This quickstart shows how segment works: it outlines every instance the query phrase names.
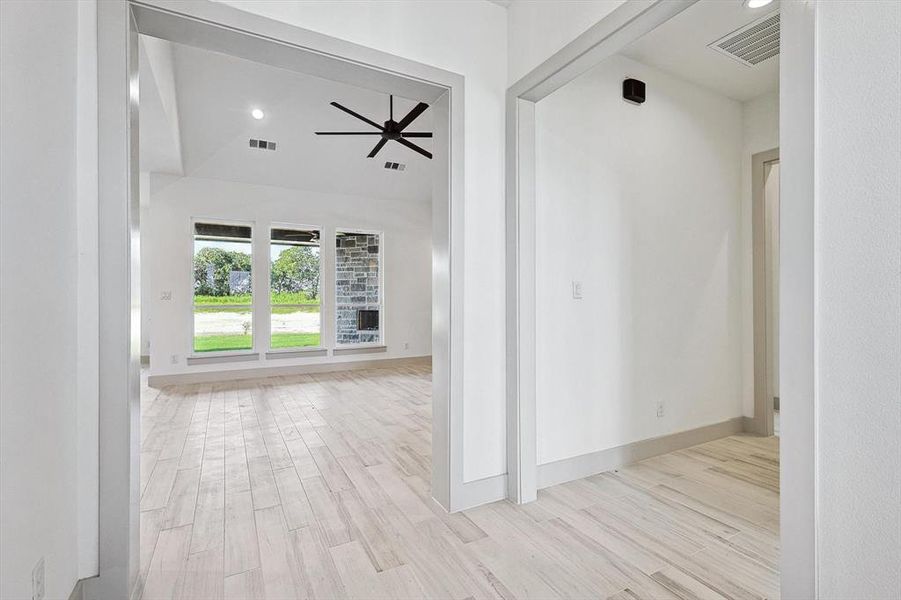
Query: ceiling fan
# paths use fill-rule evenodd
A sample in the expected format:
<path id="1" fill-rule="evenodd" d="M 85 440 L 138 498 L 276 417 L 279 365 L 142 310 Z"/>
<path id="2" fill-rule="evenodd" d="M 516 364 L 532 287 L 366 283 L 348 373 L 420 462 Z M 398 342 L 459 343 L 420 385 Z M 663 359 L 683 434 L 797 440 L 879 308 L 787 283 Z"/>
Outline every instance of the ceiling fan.
<path id="1" fill-rule="evenodd" d="M 373 158 L 382 149 L 389 140 L 393 140 L 430 159 L 432 158 L 432 154 L 405 138 L 432 138 L 432 132 L 410 132 L 404 131 L 412 122 L 428 108 L 428 104 L 420 102 L 412 109 L 397 123 L 393 118 L 393 94 L 389 99 L 389 119 L 381 125 L 336 102 L 330 102 L 331 105 L 375 127 L 378 131 L 323 132 L 314 132 L 318 135 L 380 135 L 381 139 L 366 157 Z"/>

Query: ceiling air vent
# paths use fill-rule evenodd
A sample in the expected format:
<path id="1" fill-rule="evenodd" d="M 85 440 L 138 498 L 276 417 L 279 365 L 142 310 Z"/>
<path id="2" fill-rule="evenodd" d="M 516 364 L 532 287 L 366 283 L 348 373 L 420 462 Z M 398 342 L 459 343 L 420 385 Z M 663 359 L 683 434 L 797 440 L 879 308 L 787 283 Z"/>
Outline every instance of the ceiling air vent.
<path id="1" fill-rule="evenodd" d="M 385 169 L 402 171 L 405 170 L 405 164 L 398 163 L 394 162 L 385 162 L 384 167 Z"/>
<path id="2" fill-rule="evenodd" d="M 752 67 L 779 54 L 780 22 L 780 15 L 778 11 L 763 17 L 743 27 L 708 45 L 708 47 L 733 59 L 747 66 Z"/>
<path id="3" fill-rule="evenodd" d="M 263 150 L 269 150 L 276 151 L 276 142 L 258 139 L 249 139 L 249 145 L 251 148 L 255 148 Z"/>

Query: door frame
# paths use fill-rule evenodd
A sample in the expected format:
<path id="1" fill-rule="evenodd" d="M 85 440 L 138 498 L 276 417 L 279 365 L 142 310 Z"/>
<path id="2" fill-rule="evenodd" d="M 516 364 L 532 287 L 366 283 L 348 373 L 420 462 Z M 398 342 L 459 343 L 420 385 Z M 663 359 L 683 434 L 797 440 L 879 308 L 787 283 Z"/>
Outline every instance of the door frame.
<path id="1" fill-rule="evenodd" d="M 781 4 L 780 102 L 780 228 L 789 244 L 780 244 L 780 397 L 789 399 L 781 409 L 780 473 L 781 589 L 783 597 L 816 597 L 816 497 L 815 276 L 816 1 L 787 0 Z M 535 391 L 535 239 L 535 103 L 650 30 L 689 7 L 695 0 L 628 0 L 509 88 L 506 97 L 506 384 L 508 499 L 518 504 L 537 499 Z"/>
<path id="2" fill-rule="evenodd" d="M 506 332 L 507 498 L 514 503 L 526 503 L 537 499 L 536 379 L 536 305 L 535 257 L 536 231 L 535 202 L 535 104 L 558 89 L 689 7 L 698 0 L 628 0 L 506 90 Z"/>
<path id="3" fill-rule="evenodd" d="M 754 402 L 753 432 L 763 436 L 770 436 L 774 434 L 774 411 L 772 399 L 769 393 L 769 384 L 767 370 L 767 348 L 769 341 L 767 310 L 768 306 L 766 237 L 768 222 L 766 215 L 765 175 L 767 164 L 779 161 L 779 147 L 753 154 L 751 160 L 752 198 L 752 279 L 753 301 L 753 348 Z"/>
<path id="4" fill-rule="evenodd" d="M 140 265 L 138 131 L 138 33 L 142 33 L 337 80 L 429 99 L 436 114 L 436 139 L 432 239 L 432 320 L 433 408 L 432 495 L 449 512 L 461 509 L 468 493 L 463 480 L 463 411 L 464 119 L 464 77 L 457 74 L 213 2 L 160 0 L 111 0 L 97 3 L 97 26 L 99 277 L 101 326 L 99 344 L 99 430 L 97 443 L 99 471 L 99 576 L 84 581 L 85 596 L 93 598 L 129 598 L 136 588 L 139 560 L 140 346 Z"/>

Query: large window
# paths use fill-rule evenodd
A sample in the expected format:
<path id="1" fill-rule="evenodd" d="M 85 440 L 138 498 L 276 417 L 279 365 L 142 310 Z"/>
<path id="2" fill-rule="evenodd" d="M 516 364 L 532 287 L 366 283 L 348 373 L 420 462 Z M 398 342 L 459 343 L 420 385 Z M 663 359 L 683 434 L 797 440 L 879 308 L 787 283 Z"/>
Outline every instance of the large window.
<path id="1" fill-rule="evenodd" d="M 252 317 L 252 228 L 248 225 L 242 225 L 195 222 L 194 227 L 193 288 L 194 297 L 193 306 L 194 327 L 193 338 L 193 351 L 198 352 L 248 350 L 253 348 Z"/>
<path id="2" fill-rule="evenodd" d="M 273 228 L 271 232 L 270 253 L 270 302 L 271 324 L 271 349 L 317 347 L 321 345 L 320 328 L 321 324 L 320 303 L 320 242 L 319 231 L 314 229 L 303 229 Z"/>
<path id="3" fill-rule="evenodd" d="M 382 342 L 382 299 L 380 263 L 381 249 L 381 235 L 377 233 L 346 232 L 338 231 L 336 235 L 336 270 L 335 277 L 336 299 L 336 341 L 339 346 Z"/>

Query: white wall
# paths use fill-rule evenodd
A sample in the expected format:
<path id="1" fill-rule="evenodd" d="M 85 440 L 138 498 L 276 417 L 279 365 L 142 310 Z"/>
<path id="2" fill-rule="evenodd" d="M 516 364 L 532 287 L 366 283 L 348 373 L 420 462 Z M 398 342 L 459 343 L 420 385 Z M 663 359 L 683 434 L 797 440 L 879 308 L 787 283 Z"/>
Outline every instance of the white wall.
<path id="1" fill-rule="evenodd" d="M 508 58 L 507 81 L 512 85 L 540 64 L 622 4 L 625 0 L 529 0 L 527 1 L 513 1 L 508 8 Z"/>
<path id="2" fill-rule="evenodd" d="M 753 248 L 752 213 L 752 155 L 779 147 L 779 96 L 777 92 L 766 94 L 742 104 L 741 194 L 741 237 L 742 241 L 741 270 L 743 291 L 742 298 L 742 339 L 743 343 L 742 382 L 742 394 L 743 416 L 754 417 L 754 365 L 753 342 Z"/>
<path id="3" fill-rule="evenodd" d="M 74 3 L 0 1 L 0 208 L 0 324 L 0 482 L 0 598 L 32 598 L 31 570 L 42 556 L 45 560 L 46 598 L 67 598 L 78 577 L 77 477 L 78 419 L 76 387 L 77 322 L 76 123 L 78 5 Z"/>
<path id="4" fill-rule="evenodd" d="M 96 0 L 78 1 L 77 148 L 77 212 L 78 275 L 77 322 L 78 350 L 76 359 L 78 404 L 78 526 L 79 578 L 91 577 L 99 573 L 99 315 L 99 272 L 98 249 L 99 242 L 98 165 L 98 120 L 97 5 Z"/>
<path id="5" fill-rule="evenodd" d="M 507 79 L 506 9 L 489 2 L 434 0 L 423 2 L 353 0 L 341 2 L 281 2 L 269 0 L 226 0 L 232 6 L 457 73 L 465 76 L 465 240 L 464 407 L 463 412 L 464 482 L 505 473 L 505 449 L 504 158 L 504 97 Z"/>
<path id="6" fill-rule="evenodd" d="M 816 134 L 815 293 L 816 361 L 817 511 L 818 593 L 821 598 L 858 598 L 885 599 L 901 597 L 901 32 L 901 2 L 819 2 L 816 9 Z"/>
<path id="7" fill-rule="evenodd" d="M 151 375 L 271 367 L 404 357 L 427 356 L 431 354 L 431 205 L 426 201 L 393 200 L 336 195 L 189 177 L 179 179 L 151 176 L 151 194 L 148 219 L 142 226 L 146 254 L 144 262 L 149 268 Z M 192 349 L 192 261 L 193 249 L 192 216 L 252 222 L 255 228 L 254 267 L 258 292 L 265 294 L 264 273 L 270 258 L 266 232 L 272 223 L 319 226 L 323 228 L 322 240 L 332 240 L 335 229 L 350 228 L 383 231 L 384 340 L 388 348 L 384 353 L 290 359 L 283 358 L 226 364 L 187 366 L 185 359 Z M 322 246 L 323 294 L 333 298 L 334 244 Z M 254 313 L 255 349 L 265 354 L 264 335 L 268 317 L 264 309 Z M 333 333 L 332 313 L 322 313 L 322 325 Z M 172 299 L 166 302 L 161 299 L 162 291 L 172 291 Z"/>
<path id="8" fill-rule="evenodd" d="M 741 417 L 741 287 L 740 168 L 742 121 L 741 104 L 623 57 L 613 57 L 536 105 L 537 290 L 537 447 L 539 464 L 597 451 L 643 439 Z M 626 75 L 646 81 L 648 101 L 640 107 L 622 101 L 620 84 Z M 572 299 L 571 280 L 583 282 L 583 300 Z M 665 402 L 665 417 L 656 418 L 657 401 Z"/>

